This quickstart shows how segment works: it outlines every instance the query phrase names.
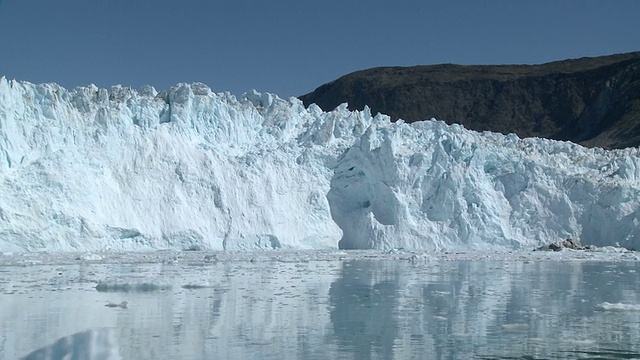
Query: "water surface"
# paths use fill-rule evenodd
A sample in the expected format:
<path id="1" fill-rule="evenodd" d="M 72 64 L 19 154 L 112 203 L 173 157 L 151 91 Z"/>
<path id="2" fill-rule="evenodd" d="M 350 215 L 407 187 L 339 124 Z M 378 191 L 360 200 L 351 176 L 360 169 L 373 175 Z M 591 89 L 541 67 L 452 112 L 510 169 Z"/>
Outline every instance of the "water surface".
<path id="1" fill-rule="evenodd" d="M 243 261 L 219 261 L 199 255 L 183 261 L 179 254 L 164 263 L 118 263 L 82 261 L 56 265 L 33 263 L 27 266 L 0 265 L 0 353 L 3 359 L 19 358 L 62 337 L 90 329 L 111 328 L 123 359 L 388 359 L 430 358 L 437 359 L 488 358 L 640 358 L 640 301 L 639 262 L 494 260 L 433 260 L 413 261 L 363 256 L 354 259 L 346 256 L 317 260 L 284 257 Z"/>

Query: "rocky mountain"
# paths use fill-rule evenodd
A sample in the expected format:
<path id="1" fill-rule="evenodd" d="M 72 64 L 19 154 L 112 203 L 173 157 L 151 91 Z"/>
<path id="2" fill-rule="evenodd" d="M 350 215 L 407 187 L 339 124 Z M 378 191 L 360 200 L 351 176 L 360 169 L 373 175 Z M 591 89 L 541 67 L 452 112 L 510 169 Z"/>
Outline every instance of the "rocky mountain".
<path id="1" fill-rule="evenodd" d="M 322 86 L 300 98 L 306 106 L 315 103 L 328 112 L 346 101 L 352 110 L 363 109 L 366 104 L 375 112 L 387 114 L 395 120 L 400 118 L 408 122 L 434 118 L 463 125 L 467 128 L 479 131 L 489 130 L 506 134 L 515 133 L 521 137 L 538 137 L 572 141 L 589 147 L 620 148 L 640 145 L 640 52 L 567 60 L 538 65 L 502 65 L 472 66 L 448 64 L 406 67 L 381 67 L 354 72 Z"/>

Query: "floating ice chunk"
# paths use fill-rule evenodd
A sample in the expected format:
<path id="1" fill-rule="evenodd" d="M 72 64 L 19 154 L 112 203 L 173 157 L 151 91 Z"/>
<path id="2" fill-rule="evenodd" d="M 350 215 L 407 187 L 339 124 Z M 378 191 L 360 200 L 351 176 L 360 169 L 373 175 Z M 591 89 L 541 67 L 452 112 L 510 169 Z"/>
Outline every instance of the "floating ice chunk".
<path id="1" fill-rule="evenodd" d="M 184 289 L 191 290 L 195 290 L 208 288 L 212 288 L 212 286 L 211 285 L 197 284 L 186 284 L 181 286 Z"/>
<path id="2" fill-rule="evenodd" d="M 144 282 L 140 283 L 116 283 L 100 282 L 95 287 L 98 292 L 122 292 L 126 293 L 133 292 L 150 292 L 166 290 L 170 290 L 172 286 L 168 285 Z"/>
<path id="3" fill-rule="evenodd" d="M 511 323 L 509 324 L 503 324 L 501 327 L 502 330 L 507 331 L 517 332 L 518 331 L 528 331 L 529 329 L 529 325 L 525 323 Z"/>
<path id="4" fill-rule="evenodd" d="M 99 255 L 90 253 L 86 253 L 81 255 L 76 258 L 77 260 L 88 261 L 98 261 L 103 259 L 103 257 Z"/>
<path id="5" fill-rule="evenodd" d="M 593 250 L 597 252 L 614 253 L 621 253 L 628 252 L 629 250 L 625 248 L 616 246 L 604 246 Z"/>
<path id="6" fill-rule="evenodd" d="M 640 311 L 640 304 L 633 304 L 615 303 L 611 303 L 605 302 L 600 304 L 596 305 L 596 310 L 605 311 Z"/>
<path id="7" fill-rule="evenodd" d="M 109 303 L 105 304 L 106 307 L 114 308 L 118 308 L 127 309 L 128 307 L 128 302 L 126 301 L 124 301 L 120 303 L 107 302 Z"/>

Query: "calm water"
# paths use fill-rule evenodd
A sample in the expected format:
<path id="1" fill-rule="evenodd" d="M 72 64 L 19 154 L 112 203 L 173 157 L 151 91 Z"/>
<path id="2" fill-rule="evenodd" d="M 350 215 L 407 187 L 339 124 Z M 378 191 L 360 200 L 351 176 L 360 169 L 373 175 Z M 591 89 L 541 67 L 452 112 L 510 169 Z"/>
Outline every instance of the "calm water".
<path id="1" fill-rule="evenodd" d="M 64 336 L 94 328 L 111 328 L 123 359 L 389 359 L 547 358 L 640 358 L 640 311 L 634 305 L 640 304 L 639 262 L 483 261 L 427 261 L 423 262 L 359 259 L 339 261 L 277 261 L 157 264 L 99 264 L 0 266 L 0 359 L 13 359 L 21 357 Z M 631 305 L 620 309 L 601 310 L 598 306 L 604 302 Z M 128 301 L 127 308 L 104 306 L 108 303 L 117 304 Z"/>

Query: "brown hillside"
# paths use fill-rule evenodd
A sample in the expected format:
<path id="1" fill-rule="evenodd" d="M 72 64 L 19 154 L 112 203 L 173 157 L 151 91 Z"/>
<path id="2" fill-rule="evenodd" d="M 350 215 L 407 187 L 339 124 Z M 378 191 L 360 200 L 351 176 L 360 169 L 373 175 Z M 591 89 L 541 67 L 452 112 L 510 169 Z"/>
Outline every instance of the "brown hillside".
<path id="1" fill-rule="evenodd" d="M 330 110 L 347 101 L 350 109 L 362 109 L 366 104 L 374 111 L 390 115 L 394 120 L 401 118 L 409 122 L 433 118 L 441 119 L 449 123 L 458 123 L 477 131 L 489 130 L 504 133 L 515 133 L 522 137 L 542 137 L 560 140 L 569 140 L 588 146 L 619 148 L 640 145 L 640 52 L 561 61 L 540 65 L 513 65 L 467 66 L 450 64 L 407 67 L 383 67 L 354 72 L 322 86 L 299 98 L 307 105 L 315 103 L 325 110 Z"/>

